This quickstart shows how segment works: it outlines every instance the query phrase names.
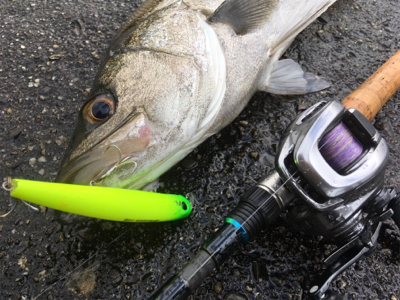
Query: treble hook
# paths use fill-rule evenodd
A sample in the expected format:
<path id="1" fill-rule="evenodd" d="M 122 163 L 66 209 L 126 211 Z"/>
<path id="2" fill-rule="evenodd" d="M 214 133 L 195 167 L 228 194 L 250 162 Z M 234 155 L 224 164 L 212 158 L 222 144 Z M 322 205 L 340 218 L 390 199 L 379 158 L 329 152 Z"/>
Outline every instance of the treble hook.
<path id="1" fill-rule="evenodd" d="M 105 177 L 106 177 L 119 167 L 122 164 L 126 162 L 130 159 L 134 157 L 133 155 L 130 155 L 123 159 L 122 158 L 122 153 L 118 146 L 111 144 L 106 148 L 102 154 L 103 155 L 112 147 L 116 148 L 117 149 L 119 154 L 119 158 L 117 162 L 103 175 L 90 181 L 90 185 L 93 186 L 95 186 L 97 184 L 101 184 L 103 181 Z M 130 176 L 132 176 L 135 171 L 137 167 L 137 162 L 133 161 L 133 162 L 135 165 L 135 166 Z"/>
<path id="2" fill-rule="evenodd" d="M 8 177 L 6 181 L 4 183 L 3 181 L 2 188 L 6 191 L 11 192 L 12 188 L 11 177 Z M 15 208 L 19 199 L 15 199 L 11 198 L 11 199 L 13 203 L 11 208 L 7 213 L 0 215 L 0 218 L 3 218 L 8 216 Z M 32 209 L 36 211 L 39 211 L 39 209 L 28 203 L 23 200 L 21 200 L 23 203 Z"/>
<path id="3" fill-rule="evenodd" d="M 118 154 L 119 156 L 118 160 L 112 168 L 104 174 L 101 178 L 105 178 L 108 175 L 118 167 L 122 160 L 122 153 L 118 146 L 117 146 L 113 144 L 111 145 L 109 145 L 105 150 L 102 155 L 103 155 L 112 147 L 116 148 L 118 150 Z"/>
<path id="4" fill-rule="evenodd" d="M 11 177 L 8 177 L 6 181 L 2 183 L 2 188 L 7 191 L 10 192 L 12 188 L 11 181 Z M 15 209 L 17 201 L 16 201 L 12 199 L 12 201 L 13 203 L 11 208 L 7 213 L 0 215 L 1 218 L 3 218 L 7 216 Z"/>
<path id="5" fill-rule="evenodd" d="M 102 182 L 104 178 L 112 172 L 119 164 L 122 159 L 122 153 L 118 146 L 111 144 L 106 148 L 102 154 L 103 155 L 112 147 L 116 148 L 118 151 L 119 157 L 118 161 L 114 164 L 114 166 L 109 169 L 105 174 L 97 178 L 95 178 L 90 181 L 90 185 L 93 186 Z"/>
<path id="6" fill-rule="evenodd" d="M 7 217 L 15 208 L 17 203 L 18 202 L 14 199 L 12 199 L 12 201 L 13 203 L 11 208 L 7 213 L 0 215 L 1 218 Z"/>

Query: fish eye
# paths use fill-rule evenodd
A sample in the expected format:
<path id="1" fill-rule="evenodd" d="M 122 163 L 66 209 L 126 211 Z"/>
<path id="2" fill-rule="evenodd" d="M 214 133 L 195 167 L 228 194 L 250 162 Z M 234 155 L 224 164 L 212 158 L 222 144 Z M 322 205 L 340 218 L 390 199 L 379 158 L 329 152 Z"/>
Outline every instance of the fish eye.
<path id="1" fill-rule="evenodd" d="M 110 96 L 106 95 L 99 95 L 94 98 L 87 103 L 84 108 L 83 112 L 83 116 L 87 122 L 92 124 L 102 122 L 106 120 L 114 113 L 115 105 L 113 100 Z"/>

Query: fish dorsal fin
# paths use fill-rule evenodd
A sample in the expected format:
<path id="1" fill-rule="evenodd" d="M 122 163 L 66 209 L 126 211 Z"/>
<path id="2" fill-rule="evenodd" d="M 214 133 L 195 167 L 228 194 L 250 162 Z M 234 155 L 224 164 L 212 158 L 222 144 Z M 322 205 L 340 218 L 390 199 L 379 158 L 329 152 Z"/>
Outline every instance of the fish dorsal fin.
<path id="1" fill-rule="evenodd" d="M 113 40 L 114 41 L 118 40 L 124 33 L 124 32 L 130 28 L 138 26 L 145 18 L 149 16 L 152 11 L 162 0 L 145 0 L 132 14 L 128 19 L 122 26 L 116 35 Z"/>
<path id="2" fill-rule="evenodd" d="M 270 17 L 277 8 L 279 0 L 226 0 L 221 4 L 209 19 L 210 22 L 221 22 L 230 25 L 237 34 L 244 34 L 262 25 L 269 20 Z"/>

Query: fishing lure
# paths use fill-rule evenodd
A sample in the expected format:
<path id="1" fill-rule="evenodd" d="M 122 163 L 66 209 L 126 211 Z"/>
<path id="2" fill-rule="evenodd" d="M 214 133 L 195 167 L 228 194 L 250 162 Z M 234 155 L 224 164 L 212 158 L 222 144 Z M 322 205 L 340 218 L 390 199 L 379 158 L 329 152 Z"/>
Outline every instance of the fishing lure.
<path id="1" fill-rule="evenodd" d="M 159 222 L 176 220 L 186 217 L 190 214 L 192 208 L 190 203 L 184 196 L 116 188 L 93 186 L 89 186 L 43 182 L 19 179 L 9 179 L 8 182 L 3 183 L 3 188 L 10 192 L 12 197 L 54 209 L 89 217 L 115 221 L 130 222 Z"/>

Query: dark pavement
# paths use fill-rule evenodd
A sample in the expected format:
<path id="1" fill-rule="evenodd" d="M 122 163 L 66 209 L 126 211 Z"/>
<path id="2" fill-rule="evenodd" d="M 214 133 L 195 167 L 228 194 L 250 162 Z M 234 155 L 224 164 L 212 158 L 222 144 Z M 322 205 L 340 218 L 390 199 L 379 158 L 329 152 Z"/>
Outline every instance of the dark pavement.
<path id="1" fill-rule="evenodd" d="M 38 213 L 20 203 L 12 214 L 0 221 L 0 299 L 144 299 L 183 266 L 223 221 L 224 216 L 234 207 L 239 196 L 273 167 L 275 149 L 283 130 L 299 112 L 321 100 L 342 99 L 366 79 L 400 47 L 400 4 L 398 0 L 339 1 L 299 36 L 285 55 L 299 62 L 307 71 L 320 74 L 332 82 L 332 87 L 320 93 L 298 97 L 284 97 L 258 93 L 239 117 L 219 134 L 206 141 L 178 166 L 162 177 L 163 187 L 161 191 L 186 195 L 194 204 L 194 211 L 188 219 L 162 224 L 125 224 L 94 220 L 83 224 L 62 227 L 52 220 L 52 211 L 44 208 Z M 73 129 L 79 108 L 91 86 L 99 61 L 111 38 L 139 1 L 63 0 L 0 0 L 0 179 L 8 177 L 50 181 L 54 179 Z M 218 272 L 213 273 L 196 292 L 192 299 L 304 299 L 305 291 L 324 268 L 322 262 L 334 248 L 317 237 L 310 237 L 294 231 L 280 218 L 275 226 L 236 252 Z M 376 253 L 349 269 L 333 282 L 332 288 L 347 299 L 400 299 L 399 254 L 400 232 L 392 221 L 385 221 Z M 400 187 L 399 163 L 400 121 L 399 115 L 400 95 L 398 91 L 373 121 L 390 146 L 390 160 L 387 172 L 387 185 Z M 0 191 L 0 210 L 5 213 L 9 199 L 5 192 Z"/>

